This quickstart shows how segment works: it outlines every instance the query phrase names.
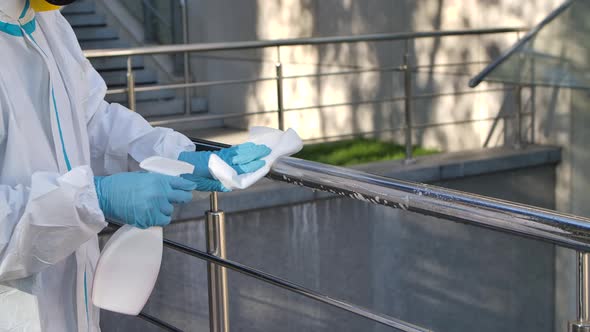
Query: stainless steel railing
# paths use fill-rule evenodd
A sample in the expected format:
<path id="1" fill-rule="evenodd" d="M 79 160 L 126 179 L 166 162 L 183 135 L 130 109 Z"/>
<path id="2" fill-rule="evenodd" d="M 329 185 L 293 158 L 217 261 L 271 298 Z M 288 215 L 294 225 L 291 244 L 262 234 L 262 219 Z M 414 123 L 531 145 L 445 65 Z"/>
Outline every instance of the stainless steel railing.
<path id="1" fill-rule="evenodd" d="M 163 118 L 152 121 L 153 125 L 161 126 L 197 120 L 203 121 L 235 118 L 276 113 L 278 126 L 281 130 L 285 128 L 285 112 L 326 107 L 404 101 L 404 126 L 377 131 L 354 133 L 356 135 L 367 135 L 382 132 L 405 131 L 406 160 L 412 160 L 414 130 L 418 128 L 429 128 L 430 124 L 415 125 L 412 119 L 414 101 L 423 98 L 434 98 L 451 95 L 458 95 L 477 92 L 520 91 L 511 87 L 507 89 L 493 89 L 473 91 L 461 91 L 450 93 L 435 93 L 414 95 L 412 90 L 414 74 L 426 68 L 447 67 L 449 64 L 422 66 L 417 66 L 411 62 L 411 41 L 424 38 L 438 38 L 454 36 L 474 36 L 510 33 L 519 34 L 527 29 L 521 28 L 496 28 L 492 29 L 478 29 L 377 34 L 355 36 L 307 38 L 261 41 L 151 46 L 125 49 L 95 50 L 84 51 L 87 58 L 124 57 L 130 59 L 135 56 L 181 53 L 185 55 L 184 83 L 178 83 L 142 86 L 135 87 L 133 68 L 129 59 L 127 87 L 109 90 L 107 94 L 127 94 L 130 108 L 136 110 L 135 93 L 172 89 L 185 89 L 185 111 L 183 115 Z M 289 109 L 285 107 L 283 88 L 285 80 L 365 73 L 370 72 L 403 72 L 404 92 L 402 96 L 329 105 L 319 105 Z M 339 43 L 380 42 L 386 41 L 404 41 L 404 53 L 400 66 L 352 69 L 318 74 L 285 76 L 284 71 L 285 64 L 280 59 L 281 47 L 308 45 L 321 45 Z M 190 82 L 189 54 L 219 51 L 235 51 L 265 48 L 277 48 L 277 56 L 274 76 L 218 81 Z M 190 89 L 200 87 L 226 86 L 258 83 L 276 81 L 277 109 L 252 112 L 239 112 L 214 115 L 190 115 Z M 516 128 L 521 128 L 522 117 L 535 114 L 523 114 L 519 107 L 513 116 Z M 515 133 L 516 146 L 521 146 L 522 132 L 518 129 Z M 481 64 L 481 62 L 463 62 L 455 65 L 468 65 Z M 470 120 L 473 121 L 486 121 L 490 119 Z M 534 137 L 532 133 L 530 139 L 531 143 Z M 502 115 L 502 119 L 511 118 Z M 515 108 L 521 105 L 516 103 Z"/>
<path id="2" fill-rule="evenodd" d="M 578 217 L 440 188 L 384 178 L 360 172 L 285 157 L 276 165 L 269 177 L 275 179 L 374 203 L 468 223 L 500 231 L 549 242 L 579 250 L 578 287 L 578 321 L 572 324 L 571 331 L 587 331 L 590 314 L 590 219 Z M 284 108 L 282 93 L 283 82 L 287 79 L 319 76 L 313 75 L 283 76 L 283 62 L 277 60 L 275 77 L 209 82 L 190 82 L 190 71 L 185 70 L 184 83 L 136 87 L 131 62 L 133 56 L 176 53 L 184 53 L 185 64 L 189 64 L 189 53 L 251 49 L 276 47 L 280 55 L 280 47 L 300 45 L 319 45 L 333 43 L 406 40 L 403 64 L 398 67 L 369 68 L 319 74 L 324 76 L 367 72 L 371 71 L 380 72 L 396 71 L 404 73 L 404 95 L 385 100 L 363 101 L 357 103 L 372 103 L 387 101 L 404 101 L 405 125 L 392 130 L 405 130 L 406 160 L 412 160 L 412 131 L 417 128 L 440 125 L 440 123 L 415 125 L 412 121 L 412 101 L 421 98 L 432 98 L 449 94 L 434 94 L 414 95 L 412 89 L 413 73 L 423 68 L 411 64 L 409 41 L 414 39 L 504 33 L 518 33 L 525 30 L 518 28 L 489 29 L 367 35 L 363 36 L 316 38 L 247 42 L 156 46 L 116 50 L 96 50 L 84 52 L 88 58 L 124 56 L 129 59 L 127 88 L 110 90 L 109 94 L 126 93 L 133 109 L 136 92 L 169 89 L 185 89 L 187 98 L 185 102 L 186 111 L 183 117 L 158 120 L 153 124 L 162 125 L 194 119 L 221 119 L 277 112 L 279 127 L 284 127 L 284 112 L 291 110 Z M 225 259 L 223 253 L 223 212 L 217 208 L 217 196 L 213 193 L 211 210 L 208 214 L 207 230 L 208 238 L 208 252 L 204 252 L 166 240 L 167 247 L 208 261 L 211 326 L 212 331 L 229 331 L 227 282 L 224 276 L 224 269 L 228 268 L 355 314 L 401 331 L 428 331 L 423 328 L 326 296 L 273 276 Z M 278 110 L 194 117 L 190 116 L 190 88 L 255 83 L 263 81 L 277 81 Z M 514 90 L 516 97 L 516 110 L 514 118 L 516 123 L 515 140 L 517 147 L 522 143 L 521 122 L 523 116 L 535 114 L 522 113 L 521 86 L 517 85 L 509 88 Z M 167 330 L 178 332 L 176 328 L 151 316 L 142 314 L 143 318 Z M 200 147 L 219 148 L 220 144 L 206 143 Z M 479 91 L 466 91 L 452 94 L 473 93 Z M 492 89 L 491 91 L 503 91 L 507 89 Z"/>
<path id="3" fill-rule="evenodd" d="M 578 250 L 580 262 L 578 273 L 578 322 L 583 322 L 590 317 L 590 282 L 589 276 L 590 259 L 590 219 L 558 212 L 433 186 L 383 177 L 354 170 L 292 158 L 282 158 L 275 165 L 268 177 L 273 180 L 289 183 L 349 198 L 474 225 L 527 238 L 531 238 Z M 263 272 L 226 259 L 210 246 L 220 236 L 210 227 L 220 227 L 211 225 L 209 211 L 207 223 L 208 245 L 208 252 L 200 251 L 169 240 L 165 240 L 165 247 L 208 261 L 210 267 L 227 268 L 323 303 L 333 306 L 400 331 L 427 331 L 427 329 L 324 295 Z M 217 304 L 211 312 L 211 320 L 230 323 L 227 319 L 228 311 L 218 310 L 220 302 L 226 305 L 230 295 L 211 295 L 223 293 L 221 284 L 209 274 L 210 286 L 209 295 L 215 298 L 210 300 Z M 228 146 L 218 143 L 196 140 L 198 150 L 214 150 Z M 177 331 L 168 324 L 149 316 L 143 318 L 167 330 Z M 213 194 L 210 208 L 218 215 L 224 213 L 217 208 L 217 195 Z M 230 325 L 216 325 L 212 324 L 212 331 L 228 331 L 218 327 Z M 584 324 L 577 323 L 572 325 L 572 331 L 587 331 L 574 328 Z"/>

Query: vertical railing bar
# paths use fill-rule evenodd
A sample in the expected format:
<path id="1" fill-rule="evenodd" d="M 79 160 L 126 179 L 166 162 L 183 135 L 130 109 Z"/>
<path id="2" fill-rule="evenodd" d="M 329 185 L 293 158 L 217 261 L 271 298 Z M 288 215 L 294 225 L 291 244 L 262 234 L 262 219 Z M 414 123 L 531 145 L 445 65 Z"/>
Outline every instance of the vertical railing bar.
<path id="1" fill-rule="evenodd" d="M 517 84 L 514 91 L 515 103 L 515 108 L 516 106 L 515 113 L 515 140 L 514 145 L 515 149 L 520 149 L 523 147 L 522 134 L 522 86 Z"/>
<path id="2" fill-rule="evenodd" d="M 517 84 L 514 91 L 515 97 L 515 135 L 515 140 L 514 145 L 515 149 L 520 149 L 523 147 L 522 126 L 522 110 L 523 106 L 522 93 L 522 69 L 524 65 L 524 60 L 522 52 L 518 56 L 519 62 L 518 75 Z M 517 41 L 520 40 L 520 32 L 516 32 L 517 36 Z"/>
<path id="3" fill-rule="evenodd" d="M 531 125 L 530 144 L 536 144 L 536 104 L 535 106 L 536 90 L 533 84 L 530 87 L 531 110 L 530 115 L 531 113 Z"/>
<path id="4" fill-rule="evenodd" d="M 208 262 L 207 266 L 208 274 L 209 312 L 210 332 L 229 332 L 229 301 L 227 275 L 227 268 Z M 212 192 L 210 198 L 210 210 L 206 214 L 206 235 L 207 249 L 208 253 L 217 257 L 224 259 L 226 258 L 225 223 L 225 213 L 219 209 L 218 200 L 218 193 Z"/>
<path id="5" fill-rule="evenodd" d="M 581 252 L 577 252 L 576 273 L 577 280 L 576 287 L 576 298 L 577 320 L 574 322 L 570 322 L 568 332 L 590 332 L 590 253 Z"/>
<path id="6" fill-rule="evenodd" d="M 183 43 L 185 45 L 189 44 L 188 9 L 186 0 L 178 0 L 181 8 L 182 33 Z M 191 81 L 190 76 L 191 76 L 190 53 L 187 51 L 183 52 L 184 72 L 184 83 L 188 85 Z M 190 87 L 186 87 L 184 92 L 185 102 L 185 115 L 190 115 L 192 107 L 191 102 L 192 96 Z"/>
<path id="7" fill-rule="evenodd" d="M 403 60 L 404 80 L 404 90 L 405 104 L 404 109 L 406 130 L 405 131 L 405 162 L 410 163 L 413 159 L 413 145 L 412 110 L 413 95 L 412 86 L 412 72 L 410 54 L 410 39 L 406 39 L 405 44 Z"/>
<path id="8" fill-rule="evenodd" d="M 536 64 L 535 57 L 532 57 L 531 62 L 531 83 L 529 87 L 530 89 L 531 111 L 531 129 L 530 144 L 536 144 L 536 89 L 535 85 L 536 79 Z M 535 37 L 531 42 L 531 47 L 535 48 L 534 47 Z"/>
<path id="9" fill-rule="evenodd" d="M 129 56 L 127 60 L 127 83 L 128 103 L 129 109 L 135 112 L 136 110 L 136 106 L 135 83 L 135 79 L 133 69 L 132 56 Z"/>
<path id="10" fill-rule="evenodd" d="M 280 55 L 280 46 L 277 46 L 277 57 L 276 70 L 277 92 L 278 116 L 278 127 L 280 130 L 284 130 L 284 102 L 283 97 L 284 99 L 283 92 L 283 68 Z"/>

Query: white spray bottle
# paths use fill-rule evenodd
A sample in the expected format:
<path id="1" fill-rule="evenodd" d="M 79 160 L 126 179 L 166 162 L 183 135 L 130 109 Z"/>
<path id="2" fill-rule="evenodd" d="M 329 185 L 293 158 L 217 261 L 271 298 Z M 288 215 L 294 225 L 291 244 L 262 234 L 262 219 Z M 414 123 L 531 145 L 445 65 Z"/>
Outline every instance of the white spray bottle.
<path id="1" fill-rule="evenodd" d="M 140 229 L 129 225 L 125 225 L 115 232 L 103 249 L 97 265 L 93 283 L 92 300 L 94 305 L 103 309 L 129 315 L 138 315 L 146 304 L 155 285 L 161 265 L 163 248 L 163 232 L 162 227 L 153 227 L 146 229 Z M 140 164 L 141 168 L 147 171 L 172 176 L 178 176 L 182 174 L 193 173 L 194 166 L 185 162 L 159 157 L 152 157 L 145 160 Z"/>

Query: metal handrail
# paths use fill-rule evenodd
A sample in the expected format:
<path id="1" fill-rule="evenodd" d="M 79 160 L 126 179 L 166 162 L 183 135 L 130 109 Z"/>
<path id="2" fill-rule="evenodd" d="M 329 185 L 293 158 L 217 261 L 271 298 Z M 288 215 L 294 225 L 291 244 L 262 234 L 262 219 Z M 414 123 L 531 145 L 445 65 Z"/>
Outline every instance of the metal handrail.
<path id="1" fill-rule="evenodd" d="M 404 210 L 444 219 L 466 223 L 527 238 L 536 239 L 581 251 L 580 262 L 589 262 L 590 242 L 590 218 L 586 218 L 487 197 L 423 184 L 383 177 L 355 170 L 312 162 L 294 158 L 281 158 L 274 166 L 268 178 L 334 194 L 357 200 Z M 203 260 L 221 267 L 227 268 L 315 300 L 338 308 L 400 331 L 423 332 L 429 330 L 319 293 L 264 272 L 249 267 L 166 239 L 163 243 L 166 247 Z M 199 139 L 194 141 L 198 150 L 218 150 L 229 145 Z M 153 317 L 142 313 L 140 317 L 167 330 L 178 331 L 178 329 Z M 588 288 L 586 274 L 581 270 L 579 279 L 587 283 L 580 286 L 580 294 L 584 295 Z M 587 308 L 588 302 L 580 301 L 580 308 Z"/>
<path id="2" fill-rule="evenodd" d="M 587 296 L 590 285 L 588 269 L 590 262 L 590 219 L 534 207 L 433 186 L 383 177 L 359 171 L 292 158 L 280 158 L 268 176 L 268 178 L 371 203 L 479 226 L 527 238 L 535 239 L 579 250 L 578 293 L 578 321 L 571 326 L 586 326 L 589 304 Z M 330 305 L 390 327 L 403 331 L 427 331 L 427 330 L 385 315 L 326 296 L 266 273 L 206 252 L 200 251 L 169 240 L 164 240 L 164 245 L 169 248 L 207 261 L 211 264 L 236 271 L 312 299 Z M 218 150 L 229 145 L 199 139 L 194 141 L 198 150 Z M 147 320 L 165 329 L 171 325 L 148 316 Z"/>
<path id="3" fill-rule="evenodd" d="M 577 0 L 568 0 L 557 8 L 531 30 L 521 39 L 517 42 L 514 45 L 498 58 L 487 66 L 478 74 L 469 81 L 469 86 L 473 88 L 477 86 L 494 70 L 520 49 L 529 41 L 538 34 L 541 29 L 551 22 L 572 5 Z"/>
<path id="4" fill-rule="evenodd" d="M 143 312 L 142 312 L 137 316 L 144 320 L 158 327 L 163 330 L 171 332 L 183 332 L 182 330 L 168 323 L 163 321 L 160 319 Z"/>
<path id="5" fill-rule="evenodd" d="M 251 116 L 278 113 L 277 109 L 252 112 L 236 112 L 207 115 L 200 115 L 184 116 L 181 118 L 174 116 L 165 116 L 151 119 L 150 124 L 154 126 L 164 126 L 176 123 L 194 120 L 206 121 L 211 120 L 222 120 L 236 118 L 245 118 Z M 380 103 L 387 103 L 392 102 L 403 101 L 407 98 L 403 96 L 397 96 L 398 97 L 376 99 L 372 100 L 363 100 L 352 102 L 346 102 L 329 104 L 325 104 L 286 108 L 281 111 L 285 112 L 291 112 L 304 110 L 346 106 L 351 106 Z M 411 100 L 416 100 L 436 98 L 442 97 L 467 95 L 477 93 L 500 92 L 510 91 L 512 89 L 504 88 L 490 88 L 492 89 L 474 90 L 469 90 L 452 92 L 432 93 L 413 95 Z M 364 135 L 376 132 L 375 130 L 370 132 L 358 132 L 353 135 Z M 472 122 L 481 121 L 488 121 L 499 117 L 476 120 Z M 391 129 L 382 130 L 379 132 L 394 131 L 398 129 L 389 128 Z M 146 89 L 136 88 L 136 91 L 146 91 Z M 225 85 L 223 81 L 218 85 Z M 413 124 L 410 129 L 416 128 Z M 421 128 L 429 128 L 423 126 Z M 406 127 L 401 129 L 408 129 Z M 230 85 L 232 82 L 228 82 Z"/>
<path id="6" fill-rule="evenodd" d="M 251 84 L 266 81 L 276 81 L 277 109 L 274 111 L 266 111 L 214 115 L 214 119 L 227 119 L 276 112 L 278 116 L 277 121 L 279 129 L 285 129 L 285 112 L 290 110 L 285 108 L 284 97 L 284 81 L 291 79 L 324 76 L 347 75 L 368 72 L 390 72 L 394 71 L 403 73 L 404 87 L 404 105 L 406 161 L 410 162 L 413 158 L 413 134 L 412 130 L 413 106 L 414 102 L 417 98 L 413 94 L 413 74 L 418 73 L 423 66 L 415 66 L 411 61 L 411 49 L 409 41 L 418 38 L 429 38 L 522 32 L 526 28 L 493 28 L 489 29 L 475 29 L 440 31 L 390 33 L 337 37 L 302 38 L 294 39 L 200 44 L 188 44 L 185 33 L 185 45 L 167 45 L 136 48 L 86 51 L 85 55 L 89 58 L 114 57 L 126 56 L 128 60 L 127 73 L 127 87 L 109 90 L 106 94 L 116 94 L 127 93 L 128 101 L 131 111 L 136 109 L 136 93 L 172 89 L 185 89 L 184 114 L 162 117 L 150 122 L 154 125 L 171 125 L 193 120 L 202 121 L 210 118 L 200 115 L 195 116 L 191 115 L 191 88 L 218 86 L 237 84 Z M 350 70 L 309 75 L 300 75 L 284 76 L 283 71 L 283 64 L 280 58 L 280 47 L 285 46 L 308 45 L 320 45 L 334 43 L 374 42 L 385 41 L 401 41 L 405 41 L 404 48 L 403 64 L 400 66 Z M 189 66 L 189 52 L 200 52 L 239 50 L 269 47 L 277 47 L 277 61 L 275 65 L 275 76 L 249 79 L 242 79 L 207 82 L 191 82 Z M 131 57 L 152 54 L 166 54 L 183 52 L 185 64 L 184 83 L 177 83 L 136 87 Z M 521 125 L 522 118 L 520 106 L 514 120 L 517 129 L 514 133 L 516 147 L 522 146 Z M 186 18 L 183 25 L 185 31 L 189 28 Z M 519 107 L 521 98 L 517 98 L 516 106 Z M 183 17 L 187 15 L 185 6 Z M 436 93 L 429 95 L 436 98 Z M 517 96 L 521 96 L 519 88 Z M 533 142 L 534 135 L 530 134 Z"/>
<path id="7" fill-rule="evenodd" d="M 353 199 L 410 211 L 445 219 L 462 222 L 524 237 L 531 238 L 590 253 L 590 218 L 582 217 L 511 202 L 434 186 L 384 177 L 346 168 L 328 165 L 295 158 L 282 158 L 277 161 L 268 177 L 273 180 L 294 184 L 347 197 Z M 228 146 L 203 140 L 196 140 L 195 143 L 207 149 L 218 149 Z"/>
<path id="8" fill-rule="evenodd" d="M 382 177 L 359 171 L 292 158 L 280 158 L 268 176 L 272 180 L 290 183 L 354 199 L 440 218 L 462 222 L 524 237 L 531 238 L 590 253 L 590 219 L 534 207 L 428 185 Z M 169 248 L 255 278 L 320 302 L 334 306 L 357 315 L 399 330 L 416 332 L 428 330 L 382 314 L 329 297 L 261 271 L 246 266 L 166 239 L 163 244 Z M 227 147 L 227 145 L 203 140 L 196 140 L 197 150 L 213 150 Z M 155 319 L 156 324 L 164 328 L 167 324 Z M 149 317 L 150 321 L 154 322 L 154 317 Z"/>
<path id="9" fill-rule="evenodd" d="M 513 33 L 527 31 L 527 29 L 522 27 L 511 27 L 507 28 L 472 29 L 437 31 L 372 34 L 353 36 L 304 38 L 235 42 L 190 44 L 184 45 L 168 45 L 113 49 L 102 49 L 88 50 L 84 51 L 84 55 L 89 58 L 149 55 L 175 53 L 196 52 L 227 51 L 289 46 L 318 45 L 338 43 L 374 42 L 381 41 L 401 41 L 411 39 L 430 38 L 456 36 Z"/>

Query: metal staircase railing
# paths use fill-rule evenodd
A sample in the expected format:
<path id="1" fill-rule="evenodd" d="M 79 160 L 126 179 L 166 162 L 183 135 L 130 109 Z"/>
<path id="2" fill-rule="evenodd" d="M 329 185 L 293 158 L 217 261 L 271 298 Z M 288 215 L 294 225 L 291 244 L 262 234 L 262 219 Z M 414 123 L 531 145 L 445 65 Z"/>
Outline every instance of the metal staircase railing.
<path id="1" fill-rule="evenodd" d="M 107 94 L 127 94 L 130 107 L 134 111 L 135 93 L 173 89 L 185 89 L 186 113 L 180 116 L 173 116 L 151 121 L 152 125 L 163 126 L 198 120 L 202 121 L 244 118 L 264 114 L 276 114 L 279 129 L 286 129 L 285 116 L 286 112 L 336 106 L 346 106 L 399 101 L 404 101 L 404 122 L 403 126 L 368 132 L 354 133 L 356 135 L 363 135 L 401 131 L 405 131 L 406 160 L 413 160 L 412 152 L 414 131 L 441 125 L 441 123 L 415 124 L 412 119 L 414 101 L 419 99 L 434 98 L 452 95 L 505 91 L 513 90 L 517 93 L 516 104 L 516 112 L 512 115 L 503 115 L 492 118 L 466 120 L 470 122 L 514 118 L 516 128 L 522 128 L 522 117 L 529 115 L 534 119 L 534 114 L 523 114 L 520 101 L 520 89 L 516 87 L 458 91 L 449 93 L 414 94 L 412 90 L 414 74 L 440 67 L 447 67 L 451 64 L 432 64 L 428 66 L 418 66 L 410 62 L 411 56 L 410 41 L 427 38 L 438 38 L 464 36 L 477 36 L 495 34 L 516 34 L 517 38 L 526 28 L 493 28 L 439 31 L 392 33 L 353 36 L 308 38 L 277 40 L 195 44 L 166 45 L 119 49 L 89 50 L 84 52 L 87 58 L 128 57 L 127 88 L 110 89 Z M 284 65 L 280 57 L 282 47 L 309 45 L 319 45 L 366 42 L 391 42 L 394 41 L 405 41 L 403 56 L 399 66 L 347 69 L 348 70 L 306 75 L 284 76 Z M 286 81 L 303 78 L 313 78 L 342 75 L 359 74 L 368 72 L 383 73 L 403 72 L 403 95 L 373 100 L 366 100 L 326 105 L 318 105 L 295 108 L 286 108 L 284 103 L 283 86 Z M 219 51 L 237 51 L 267 48 L 276 48 L 275 76 L 217 81 L 191 82 L 189 54 Z M 241 112 L 210 115 L 190 115 L 190 89 L 217 86 L 231 86 L 276 81 L 277 108 L 272 110 L 264 110 L 253 112 Z M 138 56 L 181 53 L 185 56 L 184 83 L 135 86 L 132 58 Z M 523 138 L 520 130 L 515 130 L 514 136 L 517 147 L 521 145 Z M 484 64 L 481 62 L 464 62 L 452 64 L 465 66 Z M 534 134 L 531 133 L 530 142 L 534 143 Z M 188 29 L 185 22 L 184 29 Z"/>

